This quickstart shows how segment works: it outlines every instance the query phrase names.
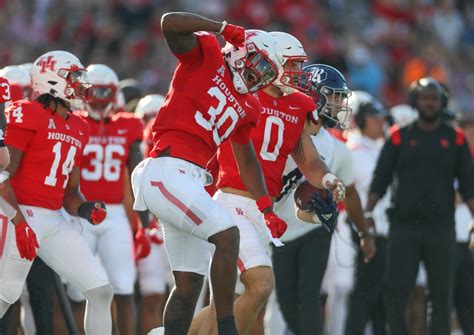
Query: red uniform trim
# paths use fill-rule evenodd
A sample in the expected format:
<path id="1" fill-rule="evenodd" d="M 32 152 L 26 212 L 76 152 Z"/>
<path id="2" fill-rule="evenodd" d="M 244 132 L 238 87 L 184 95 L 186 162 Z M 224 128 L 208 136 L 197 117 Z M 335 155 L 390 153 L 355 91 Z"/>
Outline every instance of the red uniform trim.
<path id="1" fill-rule="evenodd" d="M 455 145 L 460 146 L 462 146 L 463 145 L 465 140 L 465 136 L 461 128 L 456 127 L 455 130 L 456 134 L 455 139 Z"/>
<path id="2" fill-rule="evenodd" d="M 195 213 L 182 202 L 177 198 L 170 192 L 168 191 L 162 182 L 160 182 L 150 181 L 151 185 L 157 187 L 167 200 L 168 200 L 177 207 L 189 218 L 197 225 L 201 225 L 202 221 Z"/>
<path id="3" fill-rule="evenodd" d="M 3 255 L 4 249 L 6 241 L 8 224 L 9 221 L 7 217 L 3 215 L 0 215 L 0 219 L 2 222 L 1 234 L 0 245 L 0 259 Z"/>
<path id="4" fill-rule="evenodd" d="M 393 145 L 398 146 L 401 144 L 401 138 L 400 129 L 398 125 L 395 125 L 390 128 L 390 137 Z"/>

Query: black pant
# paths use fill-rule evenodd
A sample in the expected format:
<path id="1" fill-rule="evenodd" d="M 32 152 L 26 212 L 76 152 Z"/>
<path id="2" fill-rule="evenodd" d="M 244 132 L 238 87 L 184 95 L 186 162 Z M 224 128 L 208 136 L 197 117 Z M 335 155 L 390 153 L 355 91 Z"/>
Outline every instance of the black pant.
<path id="1" fill-rule="evenodd" d="M 385 335 L 385 317 L 383 299 L 383 292 L 384 286 L 383 282 L 386 263 L 386 252 L 387 238 L 383 237 L 376 237 L 376 254 L 372 260 L 368 263 L 364 263 L 363 255 L 360 250 L 358 254 L 357 265 L 355 276 L 354 288 L 349 301 L 349 307 L 345 333 L 347 335 L 364 335 L 366 324 L 370 319 L 372 322 L 374 335 Z"/>
<path id="2" fill-rule="evenodd" d="M 473 255 L 468 248 L 468 242 L 464 243 L 457 243 L 456 254 L 456 265 L 454 291 L 454 303 L 461 327 L 465 335 L 469 335 L 474 334 L 474 266 Z"/>
<path id="3" fill-rule="evenodd" d="M 284 318 L 289 328 L 294 334 L 301 335 L 318 335 L 322 333 L 322 322 L 320 296 L 320 290 L 328 259 L 331 239 L 331 235 L 325 229 L 317 229 L 293 241 L 285 243 L 285 247 L 273 247 L 273 263 L 276 282 L 276 291 L 279 304 Z"/>
<path id="4" fill-rule="evenodd" d="M 426 269 L 431 305 L 431 312 L 429 316 L 431 320 L 430 335 L 450 335 L 451 294 L 453 285 L 454 273 L 455 239 L 454 224 L 443 224 L 434 222 L 433 224 L 409 223 L 392 222 L 387 249 L 387 257 L 385 301 L 387 324 L 389 335 L 408 335 L 405 320 L 405 312 L 408 300 L 415 284 L 420 261 L 423 261 Z"/>
<path id="5" fill-rule="evenodd" d="M 33 263 L 27 278 L 27 285 L 29 293 L 29 298 L 35 322 L 36 330 L 38 335 L 45 334 L 53 334 L 53 298 L 54 290 L 53 279 L 51 274 L 51 270 L 40 258 L 36 258 Z"/>

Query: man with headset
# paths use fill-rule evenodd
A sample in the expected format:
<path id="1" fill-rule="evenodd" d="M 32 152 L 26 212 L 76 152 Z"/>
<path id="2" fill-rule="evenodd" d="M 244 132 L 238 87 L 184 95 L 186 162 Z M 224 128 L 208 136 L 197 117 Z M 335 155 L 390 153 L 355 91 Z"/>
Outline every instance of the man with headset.
<path id="1" fill-rule="evenodd" d="M 470 212 L 474 213 L 474 168 L 466 140 L 462 131 L 454 128 L 441 121 L 441 114 L 447 105 L 448 99 L 446 88 L 433 78 L 423 78 L 411 84 L 409 91 L 409 103 L 418 111 L 418 119 L 402 128 L 392 127 L 390 136 L 386 141 L 378 160 L 370 187 L 365 215 L 369 220 L 376 205 L 390 185 L 392 191 L 391 202 L 387 211 L 390 224 L 389 239 L 387 247 L 386 289 L 385 293 L 387 328 L 389 334 L 406 335 L 407 331 L 405 321 L 405 310 L 409 296 L 414 286 L 420 260 L 426 267 L 431 304 L 432 302 L 430 335 L 450 335 L 451 291 L 453 284 L 453 271 L 455 247 L 454 203 L 455 199 L 454 179 L 459 181 L 459 191 L 469 208 Z"/>

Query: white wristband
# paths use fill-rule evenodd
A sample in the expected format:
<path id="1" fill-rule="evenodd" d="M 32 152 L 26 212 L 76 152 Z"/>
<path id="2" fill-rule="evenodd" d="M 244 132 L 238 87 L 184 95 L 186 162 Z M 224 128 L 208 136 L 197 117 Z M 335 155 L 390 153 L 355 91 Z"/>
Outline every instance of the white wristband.
<path id="1" fill-rule="evenodd" d="M 368 211 L 366 212 L 364 212 L 364 217 L 367 218 L 373 218 L 373 214 L 370 210 L 370 212 Z"/>
<path id="2" fill-rule="evenodd" d="M 328 189 L 330 185 L 332 185 L 337 179 L 337 177 L 331 173 L 327 173 L 323 176 L 322 181 L 322 183 L 325 188 Z"/>
<path id="3" fill-rule="evenodd" d="M 227 25 L 227 21 L 224 20 L 222 23 L 222 25 L 218 33 L 221 34 L 222 34 L 224 30 Z"/>

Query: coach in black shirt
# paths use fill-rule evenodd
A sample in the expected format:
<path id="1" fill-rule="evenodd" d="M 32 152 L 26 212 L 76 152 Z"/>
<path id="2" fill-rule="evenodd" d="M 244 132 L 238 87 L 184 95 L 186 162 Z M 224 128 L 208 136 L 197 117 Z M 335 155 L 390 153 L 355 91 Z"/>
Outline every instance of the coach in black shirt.
<path id="1" fill-rule="evenodd" d="M 432 78 L 424 78 L 411 84 L 409 92 L 409 102 L 417 110 L 419 117 L 416 121 L 400 129 L 394 127 L 381 152 L 371 183 L 366 211 L 366 217 L 370 219 L 371 213 L 377 202 L 385 193 L 390 184 L 392 188 L 392 197 L 388 212 L 390 223 L 389 241 L 387 251 L 386 288 L 385 297 L 388 335 L 406 335 L 405 310 L 409 296 L 415 284 L 420 261 L 424 262 L 426 268 L 431 302 L 432 302 L 430 334 L 450 335 L 451 292 L 453 281 L 453 272 L 455 245 L 455 232 L 454 213 L 455 195 L 454 182 L 456 178 L 459 182 L 459 190 L 472 214 L 474 210 L 474 171 L 472 159 L 462 131 L 441 122 L 440 116 L 447 103 L 448 96 L 444 86 Z"/>

